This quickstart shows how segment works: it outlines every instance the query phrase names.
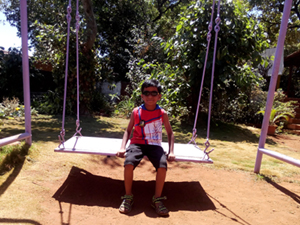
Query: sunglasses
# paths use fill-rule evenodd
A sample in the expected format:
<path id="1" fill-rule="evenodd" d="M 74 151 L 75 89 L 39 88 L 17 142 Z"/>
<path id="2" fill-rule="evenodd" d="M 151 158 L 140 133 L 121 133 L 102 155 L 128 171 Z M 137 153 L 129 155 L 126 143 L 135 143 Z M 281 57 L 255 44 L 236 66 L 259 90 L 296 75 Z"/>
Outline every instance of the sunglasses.
<path id="1" fill-rule="evenodd" d="M 146 96 L 152 95 L 153 96 L 157 96 L 159 93 L 156 91 L 150 91 L 152 92 L 148 91 L 144 91 L 142 94 Z"/>

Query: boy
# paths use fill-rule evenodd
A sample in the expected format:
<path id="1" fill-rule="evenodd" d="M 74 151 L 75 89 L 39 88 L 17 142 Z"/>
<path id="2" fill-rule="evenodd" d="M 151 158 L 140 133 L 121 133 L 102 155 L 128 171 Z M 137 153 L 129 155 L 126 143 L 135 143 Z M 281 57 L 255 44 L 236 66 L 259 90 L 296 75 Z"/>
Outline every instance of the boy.
<path id="1" fill-rule="evenodd" d="M 151 79 L 153 80 L 147 80 L 143 83 L 141 96 L 144 102 L 144 104 L 134 109 L 131 116 L 127 129 L 124 134 L 121 147 L 117 154 L 120 157 L 124 157 L 126 152 L 126 158 L 124 164 L 124 182 L 126 194 L 122 197 L 123 201 L 118 210 L 122 213 L 129 213 L 131 210 L 133 202 L 132 186 L 133 180 L 133 171 L 145 155 L 157 170 L 156 179 L 155 193 L 152 199 L 152 206 L 159 216 L 168 216 L 169 212 L 162 202 L 167 197 L 161 197 L 166 175 L 167 167 L 167 158 L 171 161 L 175 159 L 173 151 L 174 145 L 174 135 L 166 112 L 156 104 L 161 98 L 161 85 L 157 80 Z M 168 135 L 169 151 L 167 156 L 161 146 L 162 136 L 162 122 L 164 125 Z M 125 150 L 127 142 L 131 134 L 133 126 L 134 128 L 133 136 L 129 147 Z"/>

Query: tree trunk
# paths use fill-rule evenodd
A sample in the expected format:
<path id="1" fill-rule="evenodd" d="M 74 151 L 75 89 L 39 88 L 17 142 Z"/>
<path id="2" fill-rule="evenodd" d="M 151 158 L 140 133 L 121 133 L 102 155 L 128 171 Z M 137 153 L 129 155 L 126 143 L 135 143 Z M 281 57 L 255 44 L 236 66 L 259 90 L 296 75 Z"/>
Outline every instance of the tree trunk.
<path id="1" fill-rule="evenodd" d="M 97 31 L 97 27 L 96 22 L 93 11 L 92 0 L 82 0 L 84 11 L 84 15 L 86 19 L 86 25 L 85 36 L 86 38 L 85 43 L 80 46 L 81 48 L 80 50 L 84 57 L 81 61 L 81 67 L 85 68 L 80 68 L 82 72 L 81 71 L 80 78 L 80 92 L 83 94 L 80 94 L 80 114 L 85 115 L 89 115 L 91 111 L 90 107 L 92 99 L 94 92 L 95 80 L 96 82 L 95 75 L 95 69 L 94 54 L 95 54 L 92 50 L 96 39 Z"/>
<path id="2" fill-rule="evenodd" d="M 86 35 L 87 39 L 85 43 L 84 44 L 84 50 L 88 52 L 91 50 L 94 44 L 96 38 L 97 32 L 97 26 L 93 11 L 92 1 L 90 0 L 82 0 L 84 11 L 87 23 L 86 32 L 87 30 Z"/>

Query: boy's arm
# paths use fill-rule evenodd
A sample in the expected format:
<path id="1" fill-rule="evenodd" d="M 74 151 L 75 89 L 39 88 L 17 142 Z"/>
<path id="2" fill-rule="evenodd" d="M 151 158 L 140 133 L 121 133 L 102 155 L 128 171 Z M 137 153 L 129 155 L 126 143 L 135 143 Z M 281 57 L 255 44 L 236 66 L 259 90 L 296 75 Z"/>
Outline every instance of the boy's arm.
<path id="1" fill-rule="evenodd" d="M 124 158 L 126 150 L 126 145 L 130 137 L 134 124 L 134 113 L 132 112 L 128 126 L 125 132 L 124 133 L 121 146 L 120 150 L 118 151 L 116 155 L 119 157 Z"/>
<path id="2" fill-rule="evenodd" d="M 172 161 L 175 160 L 174 149 L 174 136 L 171 125 L 170 124 L 168 116 L 166 112 L 164 111 L 163 117 L 163 121 L 168 137 L 169 150 L 168 155 L 168 160 Z"/>

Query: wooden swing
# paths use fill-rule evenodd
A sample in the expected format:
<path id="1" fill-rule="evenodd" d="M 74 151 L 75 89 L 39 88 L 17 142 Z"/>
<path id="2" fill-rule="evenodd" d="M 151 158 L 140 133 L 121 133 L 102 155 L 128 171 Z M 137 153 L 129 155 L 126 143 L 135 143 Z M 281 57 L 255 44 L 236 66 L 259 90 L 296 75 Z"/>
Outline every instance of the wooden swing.
<path id="1" fill-rule="evenodd" d="M 94 137 L 82 136 L 81 132 L 79 116 L 79 68 L 78 45 L 79 18 L 78 5 L 78 0 L 77 0 L 76 23 L 76 46 L 77 68 L 77 109 L 76 132 L 70 139 L 66 140 L 64 139 L 65 133 L 64 125 L 65 119 L 66 98 L 67 92 L 68 61 L 69 53 L 69 39 L 71 15 L 71 1 L 69 0 L 67 20 L 68 22 L 67 46 L 65 75 L 65 80 L 64 101 L 62 121 L 62 129 L 59 136 L 60 143 L 58 147 L 53 150 L 56 152 L 72 153 L 93 154 L 112 156 L 116 156 L 117 151 L 121 148 L 122 139 L 98 137 Z M 218 3 L 217 16 L 215 20 L 216 24 L 214 28 L 215 32 L 215 36 L 214 51 L 212 72 L 211 81 L 210 95 L 208 119 L 207 130 L 207 139 L 205 143 L 205 149 L 202 151 L 196 143 L 197 132 L 196 127 L 203 85 L 211 37 L 211 33 L 213 25 L 213 16 L 215 4 L 215 1 L 213 1 L 211 17 L 210 23 L 208 27 L 206 56 L 204 65 L 202 78 L 198 101 L 197 111 L 196 113 L 191 141 L 187 144 L 174 143 L 174 153 L 176 161 L 182 161 L 202 163 L 213 163 L 208 154 L 215 149 L 207 150 L 210 146 L 209 139 L 210 128 L 211 108 L 212 102 L 213 84 L 217 42 L 218 33 L 220 29 L 219 25 L 220 23 L 220 0 Z M 168 149 L 168 143 L 162 142 L 163 149 Z"/>

